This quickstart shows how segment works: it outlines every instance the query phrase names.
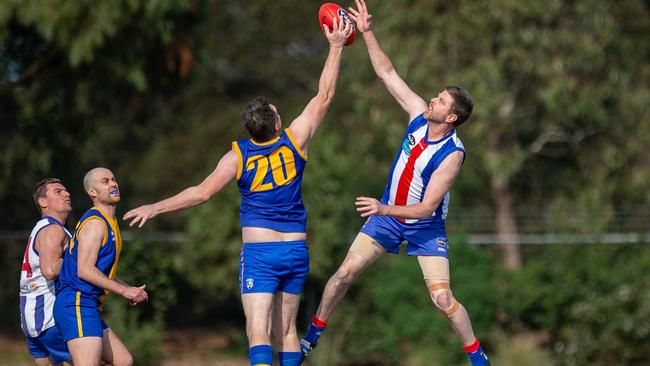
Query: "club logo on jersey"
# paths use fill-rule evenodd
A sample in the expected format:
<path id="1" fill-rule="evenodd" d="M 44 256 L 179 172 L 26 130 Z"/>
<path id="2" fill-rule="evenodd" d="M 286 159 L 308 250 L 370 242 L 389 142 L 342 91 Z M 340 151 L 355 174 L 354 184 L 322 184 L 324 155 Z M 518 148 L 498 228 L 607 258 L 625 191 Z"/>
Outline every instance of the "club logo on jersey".
<path id="1" fill-rule="evenodd" d="M 406 138 L 404 140 L 401 147 L 406 156 L 410 156 L 410 152 L 412 147 L 416 144 L 415 138 L 412 134 L 408 134 Z"/>
<path id="2" fill-rule="evenodd" d="M 410 146 L 412 146 L 416 144 L 416 141 L 414 136 L 412 135 L 414 134 L 408 134 L 407 138 Z"/>
<path id="3" fill-rule="evenodd" d="M 439 246 L 444 246 L 446 247 L 448 243 L 447 239 L 439 237 L 439 238 L 436 239 L 436 244 L 441 245 Z"/>
<path id="4" fill-rule="evenodd" d="M 246 285 L 247 289 L 252 289 L 254 285 L 254 279 L 250 278 L 247 278 L 245 282 L 246 282 Z"/>

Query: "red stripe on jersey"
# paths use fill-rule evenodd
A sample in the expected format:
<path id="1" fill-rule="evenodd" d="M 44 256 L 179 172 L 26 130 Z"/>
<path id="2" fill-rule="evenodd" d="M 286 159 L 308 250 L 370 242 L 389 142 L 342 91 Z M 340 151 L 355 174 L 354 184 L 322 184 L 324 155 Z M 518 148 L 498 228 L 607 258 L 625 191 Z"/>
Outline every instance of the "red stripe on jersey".
<path id="1" fill-rule="evenodd" d="M 24 255 L 24 260 L 21 267 L 21 270 L 27 272 L 26 274 L 26 278 L 31 278 L 33 274 L 31 266 L 29 260 L 29 250 L 32 243 L 32 238 L 30 235 L 28 242 Z"/>
<path id="2" fill-rule="evenodd" d="M 426 147 L 425 138 L 422 138 L 420 142 L 413 148 L 406 164 L 401 174 L 396 192 L 395 205 L 400 205 L 398 206 L 406 205 L 411 182 L 413 178 L 415 169 L 415 165 L 416 161 L 419 157 Z"/>

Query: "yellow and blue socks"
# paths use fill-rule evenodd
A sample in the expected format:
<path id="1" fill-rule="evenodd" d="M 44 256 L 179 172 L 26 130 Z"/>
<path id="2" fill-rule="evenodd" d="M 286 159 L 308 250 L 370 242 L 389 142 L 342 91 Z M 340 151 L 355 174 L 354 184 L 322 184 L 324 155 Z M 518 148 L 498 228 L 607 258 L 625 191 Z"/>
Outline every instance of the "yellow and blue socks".
<path id="1" fill-rule="evenodd" d="M 485 354 L 479 342 L 477 337 L 472 344 L 462 346 L 467 354 L 472 366 L 490 366 L 490 362 L 488 358 Z"/>
<path id="2" fill-rule="evenodd" d="M 251 366 L 272 366 L 273 362 L 273 353 L 271 345 L 258 345 L 249 348 L 249 358 Z"/>
<path id="3" fill-rule="evenodd" d="M 279 365 L 282 366 L 299 366 L 301 363 L 303 358 L 301 352 L 279 352 L 278 355 L 279 361 Z"/>
<path id="4" fill-rule="evenodd" d="M 324 332 L 327 322 L 318 318 L 317 318 L 315 314 L 312 318 L 309 326 L 306 333 L 302 339 L 300 343 L 301 350 L 303 357 L 306 357 L 310 351 L 312 351 L 316 346 L 322 333 Z"/>

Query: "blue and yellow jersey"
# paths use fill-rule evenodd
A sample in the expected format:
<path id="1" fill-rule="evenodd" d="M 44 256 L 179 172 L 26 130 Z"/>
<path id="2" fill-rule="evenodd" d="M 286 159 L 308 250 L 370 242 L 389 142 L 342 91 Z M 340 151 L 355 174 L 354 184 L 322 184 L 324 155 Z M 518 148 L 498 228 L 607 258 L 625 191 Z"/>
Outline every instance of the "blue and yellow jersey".
<path id="1" fill-rule="evenodd" d="M 244 139 L 233 142 L 232 147 L 239 157 L 239 164 L 236 178 L 242 199 L 240 210 L 240 221 L 242 227 L 261 227 L 283 232 L 306 232 L 306 212 L 302 201 L 301 184 L 307 157 L 296 142 L 289 129 L 285 129 L 281 135 L 269 141 L 262 143 L 249 139 Z"/>
<path id="2" fill-rule="evenodd" d="M 81 218 L 76 227 L 68 248 L 64 254 L 64 259 L 59 277 L 58 290 L 59 292 L 67 288 L 78 291 L 87 296 L 96 297 L 100 303 L 109 292 L 88 282 L 78 277 L 77 272 L 78 246 L 79 246 L 78 233 L 85 224 L 91 220 L 102 220 L 106 226 L 106 230 L 97 259 L 96 267 L 108 277 L 113 280 L 116 276 L 122 245 L 122 240 L 120 231 L 116 220 L 105 214 L 97 208 L 93 207 L 86 212 Z"/>

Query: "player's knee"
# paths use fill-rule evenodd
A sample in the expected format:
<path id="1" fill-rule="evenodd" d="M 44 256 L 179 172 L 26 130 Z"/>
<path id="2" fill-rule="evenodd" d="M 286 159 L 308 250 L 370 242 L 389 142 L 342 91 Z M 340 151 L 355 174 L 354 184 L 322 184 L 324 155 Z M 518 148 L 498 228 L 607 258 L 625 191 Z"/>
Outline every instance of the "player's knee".
<path id="1" fill-rule="evenodd" d="M 460 304 L 453 296 L 451 290 L 444 290 L 432 293 L 431 292 L 431 297 L 434 304 L 437 309 L 442 313 L 448 317 L 452 317 L 459 308 Z"/>
<path id="2" fill-rule="evenodd" d="M 113 366 L 133 366 L 134 361 L 132 355 L 128 352 L 122 355 L 121 355 L 120 359 L 115 360 L 114 359 Z"/>
<path id="3" fill-rule="evenodd" d="M 448 317 L 452 317 L 455 313 L 460 307 L 460 303 L 455 299 L 451 290 L 448 283 L 441 283 L 429 286 L 430 294 L 432 300 L 435 307 L 442 313 Z"/>
<path id="4" fill-rule="evenodd" d="M 352 283 L 356 276 L 356 274 L 351 267 L 347 266 L 341 266 L 334 275 L 333 279 L 338 286 L 347 286 Z"/>

